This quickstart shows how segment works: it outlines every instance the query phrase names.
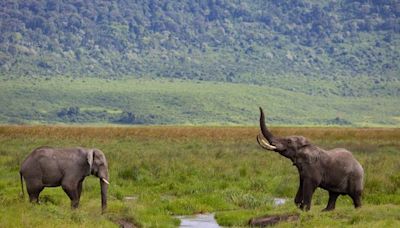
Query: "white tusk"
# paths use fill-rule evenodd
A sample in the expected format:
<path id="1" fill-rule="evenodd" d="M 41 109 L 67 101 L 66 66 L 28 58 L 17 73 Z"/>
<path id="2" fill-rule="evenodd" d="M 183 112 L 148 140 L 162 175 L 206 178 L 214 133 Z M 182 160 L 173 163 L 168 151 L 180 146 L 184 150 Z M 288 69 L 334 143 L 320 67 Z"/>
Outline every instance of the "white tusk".
<path id="1" fill-rule="evenodd" d="M 270 145 L 268 141 L 264 139 L 264 137 L 259 134 L 257 137 L 257 142 L 258 140 L 259 145 L 265 149 L 270 150 L 275 150 L 276 148 L 275 146 L 271 145 Z"/>
<path id="2" fill-rule="evenodd" d="M 106 179 L 102 178 L 100 179 L 108 185 L 110 184 Z"/>

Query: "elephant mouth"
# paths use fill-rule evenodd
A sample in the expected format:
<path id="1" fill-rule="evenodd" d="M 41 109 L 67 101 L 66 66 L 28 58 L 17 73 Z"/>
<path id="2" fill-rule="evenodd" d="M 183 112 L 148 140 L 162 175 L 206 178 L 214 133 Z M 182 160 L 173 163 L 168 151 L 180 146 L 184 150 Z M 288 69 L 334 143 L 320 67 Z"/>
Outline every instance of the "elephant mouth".
<path id="1" fill-rule="evenodd" d="M 108 185 L 111 184 L 104 178 L 100 178 L 101 180 L 102 181 Z"/>
<path id="2" fill-rule="evenodd" d="M 265 139 L 261 133 L 257 135 L 257 141 L 259 145 L 263 148 L 269 150 L 274 151 L 278 148 L 276 146 L 272 145 L 268 142 L 269 141 Z"/>

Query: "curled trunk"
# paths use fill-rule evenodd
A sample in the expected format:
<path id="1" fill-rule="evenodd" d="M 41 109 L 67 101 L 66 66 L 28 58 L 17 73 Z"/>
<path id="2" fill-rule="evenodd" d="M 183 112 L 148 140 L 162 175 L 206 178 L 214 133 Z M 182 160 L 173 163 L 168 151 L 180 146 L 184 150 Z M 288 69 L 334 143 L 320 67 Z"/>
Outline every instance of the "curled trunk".
<path id="1" fill-rule="evenodd" d="M 272 142 L 274 138 L 274 137 L 270 131 L 268 129 L 265 123 L 265 118 L 264 113 L 262 108 L 260 106 L 260 125 L 261 131 L 263 135 L 268 141 L 269 143 L 273 143 Z"/>

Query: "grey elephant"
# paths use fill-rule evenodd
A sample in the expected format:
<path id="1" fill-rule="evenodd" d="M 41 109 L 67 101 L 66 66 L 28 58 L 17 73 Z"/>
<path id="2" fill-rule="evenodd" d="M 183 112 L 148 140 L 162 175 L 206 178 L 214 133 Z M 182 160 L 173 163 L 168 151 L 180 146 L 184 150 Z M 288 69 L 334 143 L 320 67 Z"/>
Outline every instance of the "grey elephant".
<path id="1" fill-rule="evenodd" d="M 82 183 L 85 177 L 90 175 L 94 175 L 100 179 L 102 211 L 104 212 L 107 206 L 107 191 L 109 183 L 108 166 L 106 158 L 103 152 L 97 149 L 73 148 L 63 148 L 41 147 L 32 151 L 24 161 L 21 166 L 20 173 L 22 193 L 24 192 L 23 185 L 23 178 L 25 181 L 27 190 L 31 202 L 39 202 L 39 193 L 46 187 L 54 187 L 61 186 L 70 199 L 72 208 L 78 207 L 82 189 Z"/>
<path id="2" fill-rule="evenodd" d="M 345 149 L 338 148 L 327 151 L 320 148 L 312 144 L 304 136 L 277 137 L 272 134 L 268 129 L 265 123 L 265 117 L 262 109 L 260 106 L 260 122 L 261 134 L 257 135 L 257 140 L 260 146 L 267 150 L 274 151 L 291 160 L 293 164 L 298 170 L 300 182 L 298 190 L 295 199 L 295 204 L 300 208 L 304 210 L 310 210 L 312 196 L 317 186 L 329 192 L 329 198 L 328 203 L 324 211 L 334 210 L 338 195 L 348 195 L 352 198 L 355 208 L 361 207 L 361 196 L 363 189 L 363 180 L 364 172 L 362 167 L 359 162 L 355 159 L 351 153 Z"/>

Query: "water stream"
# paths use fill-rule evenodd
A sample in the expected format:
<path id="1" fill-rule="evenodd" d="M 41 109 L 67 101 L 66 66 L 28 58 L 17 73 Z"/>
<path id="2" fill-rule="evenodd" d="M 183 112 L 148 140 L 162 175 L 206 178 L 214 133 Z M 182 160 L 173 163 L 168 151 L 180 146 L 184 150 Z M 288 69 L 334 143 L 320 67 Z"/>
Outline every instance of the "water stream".
<path id="1" fill-rule="evenodd" d="M 220 228 L 214 217 L 214 214 L 196 214 L 198 215 L 184 216 L 177 216 L 181 221 L 180 228 L 192 228 L 196 227 L 207 228 Z"/>
<path id="2" fill-rule="evenodd" d="M 205 228 L 220 228 L 220 227 L 214 217 L 214 214 L 199 214 L 195 215 L 181 216 L 177 216 L 175 217 L 181 220 L 180 228 L 200 228 L 198 227 Z M 286 203 L 287 199 L 283 198 L 273 198 L 274 205 L 278 206 Z"/>

